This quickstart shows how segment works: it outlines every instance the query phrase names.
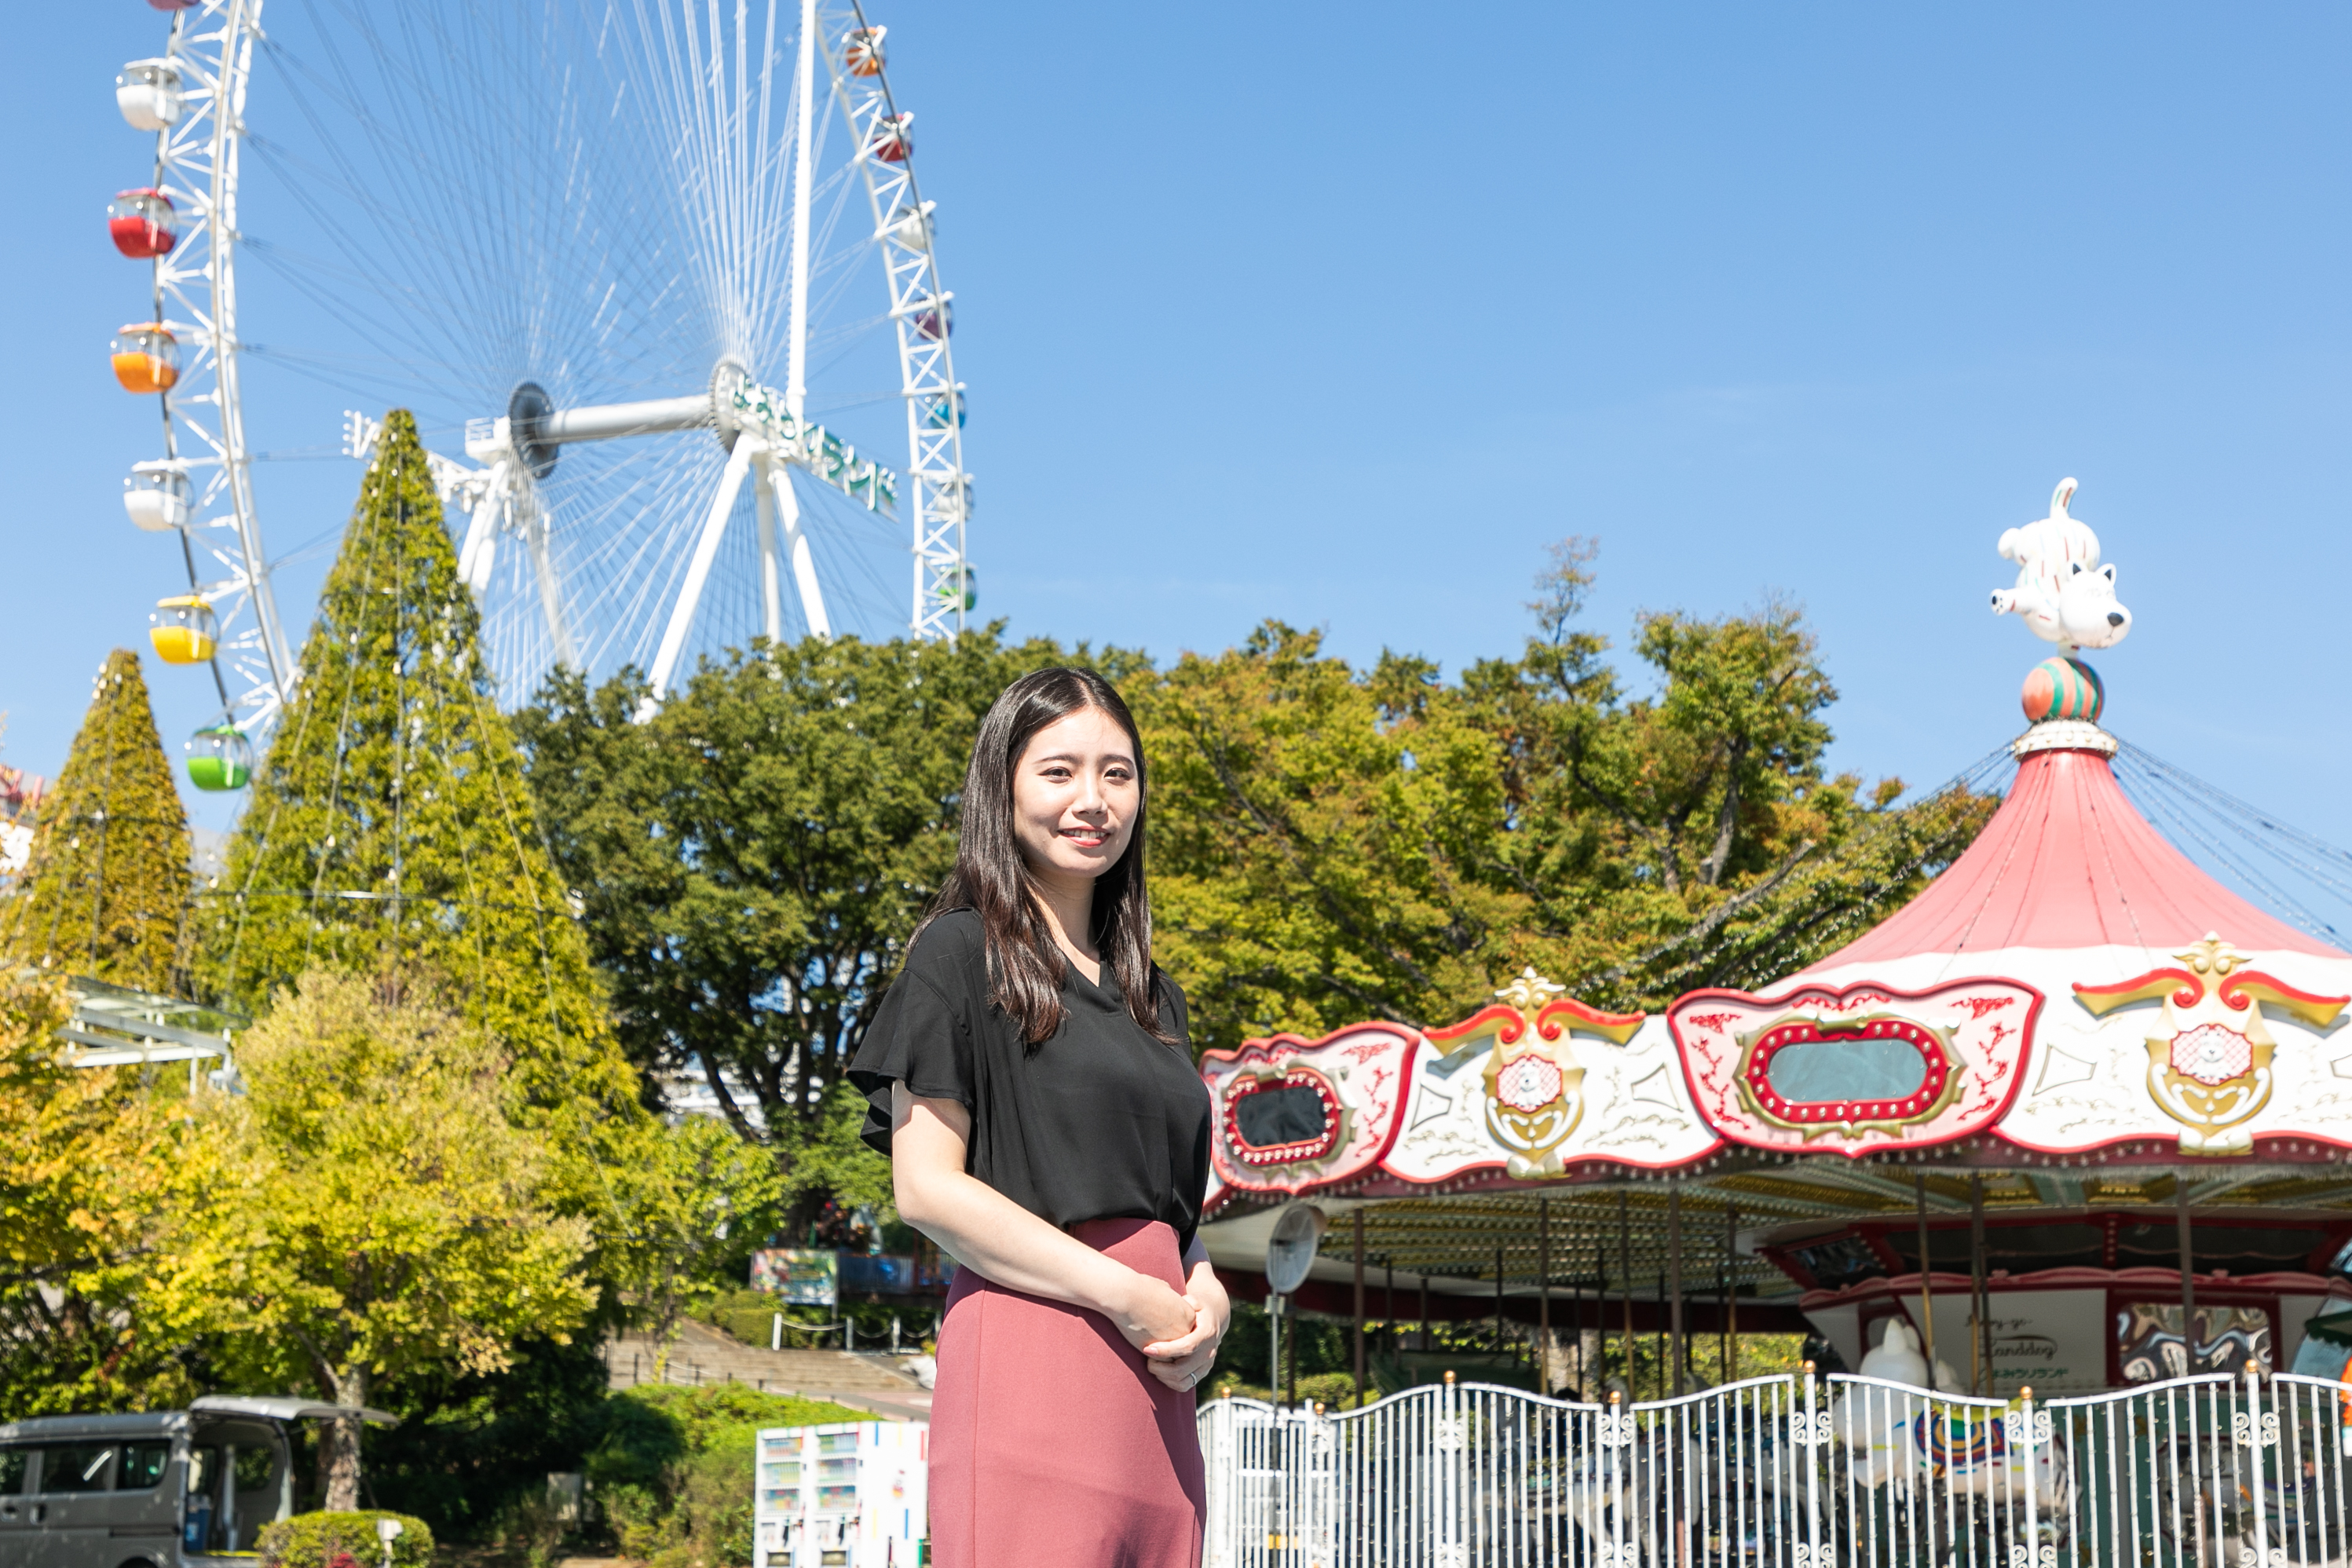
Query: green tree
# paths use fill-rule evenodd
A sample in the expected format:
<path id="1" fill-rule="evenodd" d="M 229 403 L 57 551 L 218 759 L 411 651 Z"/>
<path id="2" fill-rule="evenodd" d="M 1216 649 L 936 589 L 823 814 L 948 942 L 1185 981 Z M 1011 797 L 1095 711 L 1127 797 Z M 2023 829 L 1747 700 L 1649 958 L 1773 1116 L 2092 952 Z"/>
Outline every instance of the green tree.
<path id="1" fill-rule="evenodd" d="M 620 1031 L 634 1060 L 649 1071 L 701 1074 L 740 1136 L 776 1150 L 803 1211 L 831 1191 L 887 1192 L 886 1166 L 856 1141 L 856 1109 L 840 1096 L 841 1074 L 926 903 L 952 863 L 963 775 L 978 722 L 1004 685 L 1031 669 L 1092 655 L 1040 641 L 1006 647 L 993 627 L 947 642 L 822 640 L 755 647 L 705 664 L 648 722 L 636 721 L 647 687 L 631 672 L 593 691 L 578 674 L 561 671 L 515 723 L 529 753 L 530 781 L 557 863 L 582 902 L 597 961 L 610 977 Z M 1111 654 L 1112 669 L 1135 668 L 1133 657 Z"/>
<path id="2" fill-rule="evenodd" d="M 71 1070 L 59 1061 L 55 1035 L 71 1005 L 60 981 L 27 971 L 0 977 L 0 1420 L 78 1410 L 163 1406 L 193 1395 L 200 1352 L 170 1335 L 149 1334 L 127 1312 L 142 1263 L 163 1233 L 181 1176 L 193 1164 L 184 1103 L 148 1093 L 132 1069 Z"/>
<path id="3" fill-rule="evenodd" d="M 634 1103 L 636 1081 L 614 1044 L 584 936 L 548 861 L 513 738 L 478 649 L 478 612 L 459 581 L 440 506 L 411 414 L 390 413 L 301 656 L 302 675 L 256 779 L 204 922 L 203 975 L 218 996 L 251 1011 L 314 965 L 372 970 L 425 966 L 446 977 L 469 1017 L 511 1052 L 534 1103 L 591 1117 Z"/>
<path id="4" fill-rule="evenodd" d="M 1449 685 L 1426 660 L 1390 653 L 1366 671 L 1323 653 L 1317 636 L 1269 622 L 1242 646 L 1129 684 L 1155 772 L 1151 855 L 1161 958 L 1193 994 L 1197 1044 L 1223 1045 L 1283 1030 L 1315 1034 L 1368 1016 L 1432 1026 L 1466 1014 L 1503 976 L 1530 963 L 1601 1005 L 1653 1009 L 1694 985 L 1759 985 L 1800 967 L 1896 907 L 1969 843 L 1994 802 L 1962 789 L 1906 804 L 1901 782 L 1826 775 L 1827 708 L 1836 696 L 1800 613 L 1785 603 L 1713 622 L 1664 612 L 1641 618 L 1635 649 L 1659 681 L 1655 695 L 1628 698 L 1605 658 L 1608 642 L 1580 625 L 1594 547 L 1571 539 L 1538 580 L 1538 631 L 1516 659 L 1480 660 Z"/>
<path id="5" fill-rule="evenodd" d="M 1283 1030 L 1318 1030 L 1365 1017 L 1441 1022 L 1492 988 L 1533 902 L 1487 873 L 1505 800 L 1496 746 L 1446 702 L 1420 701 L 1423 666 L 1391 657 L 1368 676 L 1321 652 L 1319 635 L 1269 622 L 1243 644 L 1213 658 L 1188 654 L 1163 675 L 1129 683 L 1151 769 L 1150 866 L 1160 960 L 1188 988 L 1197 1044 L 1219 1044 Z M 1388 707 L 1382 691 L 1412 691 L 1415 706 Z"/>
<path id="6" fill-rule="evenodd" d="M 505 1367 L 522 1337 L 563 1340 L 586 1319 L 597 1299 L 583 1270 L 592 1242 L 586 1220 L 561 1214 L 560 1161 L 546 1132 L 532 1128 L 509 1056 L 485 1030 L 393 970 L 367 978 L 319 968 L 304 973 L 239 1044 L 243 1094 L 217 1099 L 206 1113 L 215 1157 L 211 1180 L 187 1188 L 172 1244 L 148 1261 L 155 1278 L 145 1302 L 152 1324 L 219 1335 L 232 1371 L 258 1385 L 295 1376 L 338 1404 L 366 1406 L 384 1385 L 450 1367 L 478 1374 Z M 357 1507 L 360 1450 L 354 1421 L 324 1428 L 320 1460 L 326 1509 Z"/>
<path id="7" fill-rule="evenodd" d="M 184 812 L 155 725 L 140 661 L 129 649 L 111 652 L 97 677 L 90 706 L 37 825 L 27 865 L 0 919 L 0 953 L 38 967 L 148 990 L 173 990 L 190 884 L 190 838 Z"/>

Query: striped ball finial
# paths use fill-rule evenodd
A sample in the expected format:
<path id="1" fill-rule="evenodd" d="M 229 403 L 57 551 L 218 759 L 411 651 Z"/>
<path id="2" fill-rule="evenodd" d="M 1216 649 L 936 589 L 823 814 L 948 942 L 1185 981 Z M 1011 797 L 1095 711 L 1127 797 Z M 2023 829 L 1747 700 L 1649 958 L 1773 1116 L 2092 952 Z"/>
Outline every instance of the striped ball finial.
<path id="1" fill-rule="evenodd" d="M 2032 724 L 2053 720 L 2072 720 L 2096 723 L 2104 708 L 2104 687 L 2095 669 L 2080 660 L 2054 656 L 2034 666 L 2024 681 L 2021 702 L 2026 717 Z"/>

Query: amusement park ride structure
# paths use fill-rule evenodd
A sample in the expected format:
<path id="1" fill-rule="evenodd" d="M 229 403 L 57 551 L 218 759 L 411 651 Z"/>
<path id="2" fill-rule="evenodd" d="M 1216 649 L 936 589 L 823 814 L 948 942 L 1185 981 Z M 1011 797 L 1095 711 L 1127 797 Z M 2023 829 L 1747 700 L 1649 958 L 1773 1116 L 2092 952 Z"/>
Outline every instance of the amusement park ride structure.
<path id="1" fill-rule="evenodd" d="M 298 674 L 273 593 L 255 499 L 240 383 L 237 279 L 238 199 L 245 110 L 263 0 L 216 0 L 205 6 L 150 0 L 172 15 L 165 54 L 127 63 L 116 83 L 116 104 L 129 126 L 156 137 L 149 185 L 120 193 L 109 212 L 109 237 L 121 256 L 152 265 L 151 319 L 121 327 L 110 351 L 113 372 L 124 391 L 158 399 L 163 455 L 133 464 L 123 495 L 130 519 L 142 529 L 179 536 L 188 591 L 162 601 L 151 639 L 165 663 L 208 665 L 222 710 L 189 741 L 191 781 L 205 789 L 238 789 L 251 773 L 254 736 L 266 735 Z"/>
<path id="2" fill-rule="evenodd" d="M 1528 970 L 1467 1020 L 1427 1030 L 1384 1020 L 1206 1053 L 1214 1172 L 1202 1236 L 1237 1298 L 1264 1299 L 1270 1235 L 1323 1238 L 1295 1306 L 1354 1320 L 1360 1389 L 1370 1315 L 1423 1354 L 1389 1359 L 1387 1398 L 1342 1414 L 1224 1396 L 1202 1406 L 1211 1564 L 1910 1564 L 2053 1568 L 2059 1563 L 2254 1568 L 2352 1562 L 2352 954 L 2225 889 L 2152 829 L 2116 781 L 2101 681 L 2081 655 L 2122 641 L 2131 624 L 2093 532 L 2068 514 L 2069 479 L 2043 518 L 2000 538 L 2019 581 L 1992 598 L 2055 648 L 2026 678 L 2014 785 L 1970 846 L 1914 900 L 1857 939 L 1758 992 L 1696 989 L 1654 1014 L 1603 1012 Z M 1427 1323 L 1488 1317 L 1534 1330 L 1534 1390 L 1457 1384 Z M 1741 1376 L 1739 1331 L 1802 1329 L 1821 1349 L 1801 1373 Z M 1689 1372 L 1695 1336 L 1723 1334 L 1725 1381 L 1708 1388 Z M 1654 1343 L 1654 1386 L 1632 1351 Z"/>
<path id="3" fill-rule="evenodd" d="M 1601 1012 L 1530 971 L 1466 1021 L 1426 1030 L 1372 1021 L 1314 1040 L 1282 1035 L 1204 1059 L 1216 1111 L 1208 1239 L 1213 1257 L 1244 1271 L 1284 1203 L 1308 1201 L 1361 1222 L 1332 1226 L 1319 1269 L 1322 1309 L 1338 1310 L 1360 1244 L 1381 1281 L 1402 1273 L 1409 1320 L 1428 1281 L 1439 1316 L 1484 1316 L 1500 1291 L 1511 1314 L 1594 1327 L 1601 1297 L 1654 1323 L 1654 1285 L 1673 1334 L 1744 1310 L 1750 1328 L 1806 1326 L 1855 1365 L 1885 1317 L 1902 1317 L 1980 1393 L 2101 1389 L 2172 1367 L 2292 1361 L 2310 1316 L 2352 1291 L 2344 1265 L 2352 1249 L 2352 1041 L 2344 1037 L 2352 956 L 2231 893 L 2158 835 L 2116 785 L 2101 683 L 2082 654 L 2122 641 L 2131 624 L 2091 529 L 2068 515 L 2069 479 L 2044 518 L 2001 538 L 2020 581 L 1993 599 L 2056 648 L 2027 678 L 2015 784 L 1971 847 L 1907 906 L 1853 942 L 1757 994 L 1702 988 L 1650 1015 Z"/>
<path id="4" fill-rule="evenodd" d="M 934 256 L 934 210 L 915 182 L 910 124 L 887 85 L 883 26 L 811 0 L 760 26 L 744 8 L 641 7 L 629 29 L 560 13 L 484 12 L 474 53 L 532 61 L 507 92 L 532 140 L 486 163 L 478 82 L 450 58 L 426 13 L 351 18 L 369 66 L 396 80 L 416 111 L 399 128 L 341 57 L 309 63 L 260 31 L 261 0 L 148 0 L 171 18 L 164 54 L 123 68 L 116 101 L 127 122 L 157 137 L 150 183 L 119 193 L 108 215 L 111 244 L 152 268 L 152 318 L 120 329 L 110 362 L 123 390 L 158 400 L 163 455 L 133 464 L 124 506 L 137 527 L 181 538 L 187 588 L 159 601 L 150 641 L 166 663 L 208 666 L 222 709 L 189 743 L 191 781 L 205 790 L 241 788 L 299 674 L 278 611 L 257 514 L 240 378 L 238 193 L 256 54 L 278 57 L 286 89 L 341 83 L 341 116 L 301 103 L 324 142 L 297 194 L 313 213 L 363 212 L 379 220 L 363 234 L 335 231 L 353 268 L 337 303 L 355 316 L 371 292 L 383 303 L 382 349 L 409 330 L 396 396 L 470 400 L 503 375 L 503 412 L 465 426 L 465 462 L 433 454 L 432 474 L 459 532 L 459 573 L 483 609 L 487 651 L 504 701 L 524 701 L 551 666 L 646 669 L 655 702 L 675 687 L 695 646 L 887 627 L 824 580 L 855 557 L 824 542 L 856 515 L 905 517 L 912 580 L 888 618 L 914 636 L 952 635 L 976 600 L 965 547 L 973 488 L 961 455 L 966 406 L 950 344 L 953 308 Z M 834 398 L 899 404 L 909 456 L 903 476 L 865 455 L 812 414 L 811 382 L 856 372 L 859 342 L 887 324 L 897 390 Z M 751 576 L 751 615 L 713 616 L 709 590 L 733 561 Z M 568 212 L 509 210 L 516 180 L 572 192 Z M 857 312 L 853 277 L 877 258 L 887 287 L 881 309 Z M 721 552 L 748 483 L 756 549 Z M 370 456 L 378 422 L 349 414 L 344 450 Z M 625 458 L 562 465 L 563 452 L 587 443 L 631 448 Z M 556 92 L 604 96 L 603 121 Z M 781 389 L 755 379 L 764 357 L 781 360 Z M 677 395 L 609 394 L 648 380 Z M 572 308 L 577 319 L 505 331 Z"/>

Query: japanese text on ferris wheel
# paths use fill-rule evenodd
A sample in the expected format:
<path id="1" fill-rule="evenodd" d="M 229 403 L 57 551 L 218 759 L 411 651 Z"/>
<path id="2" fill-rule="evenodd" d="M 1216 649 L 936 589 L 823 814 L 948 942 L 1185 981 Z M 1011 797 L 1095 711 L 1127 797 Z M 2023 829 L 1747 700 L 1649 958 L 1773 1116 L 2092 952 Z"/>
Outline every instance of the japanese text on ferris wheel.
<path id="1" fill-rule="evenodd" d="M 739 380 L 732 389 L 731 406 L 740 423 L 759 435 L 779 456 L 802 465 L 807 472 L 874 511 L 893 514 L 898 496 L 898 475 L 871 460 L 860 456 L 852 445 L 817 423 L 793 416 L 781 394 L 755 382 Z"/>

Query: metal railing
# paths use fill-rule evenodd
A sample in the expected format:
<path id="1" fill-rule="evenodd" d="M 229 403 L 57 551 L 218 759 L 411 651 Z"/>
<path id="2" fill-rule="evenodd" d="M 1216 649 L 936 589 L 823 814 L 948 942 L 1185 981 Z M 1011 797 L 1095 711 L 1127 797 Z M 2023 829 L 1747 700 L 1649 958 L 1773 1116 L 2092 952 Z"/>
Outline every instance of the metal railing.
<path id="1" fill-rule="evenodd" d="M 2244 1376 L 2212 1374 L 2087 1396 L 2013 1402 L 1941 1395 L 1863 1376 L 1772 1376 L 1662 1401 L 1603 1406 L 1564 1402 L 1492 1385 L 1444 1384 L 1414 1388 L 1357 1411 L 1330 1415 L 1227 1397 L 1202 1406 L 1198 1424 L 1208 1470 L 1208 1568 L 1496 1568 L 1559 1564 L 1619 1568 L 2334 1568 L 2352 1564 L 2352 1387 L 2250 1368 Z"/>

